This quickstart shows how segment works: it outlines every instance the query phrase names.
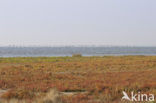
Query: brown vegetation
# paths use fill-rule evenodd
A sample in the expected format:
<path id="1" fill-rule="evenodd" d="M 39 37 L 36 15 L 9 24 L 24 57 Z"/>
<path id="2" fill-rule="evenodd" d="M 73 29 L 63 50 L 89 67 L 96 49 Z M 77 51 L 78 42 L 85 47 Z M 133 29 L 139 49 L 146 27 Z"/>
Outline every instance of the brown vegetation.
<path id="1" fill-rule="evenodd" d="M 27 103 L 32 103 L 38 99 L 36 98 L 40 98 L 43 103 L 50 103 L 51 99 L 56 98 L 57 101 L 65 103 L 107 103 L 111 102 L 118 103 L 121 99 L 123 90 L 127 92 L 133 91 L 135 92 L 139 91 L 147 93 L 152 93 L 156 95 L 156 56 L 123 56 L 115 57 L 107 56 L 105 57 L 53 57 L 49 58 L 45 57 L 33 58 L 0 58 L 0 89 L 9 89 L 9 91 L 1 96 L 1 98 L 8 100 L 20 101 L 24 99 L 26 101 L 30 101 Z M 47 93 L 52 88 L 57 88 L 59 93 L 55 92 Z M 68 93 L 72 93 L 75 95 L 61 95 L 61 92 Z M 47 102 L 43 102 L 44 99 Z M 54 94 L 57 95 L 50 96 Z M 15 101 L 11 103 L 16 103 Z"/>

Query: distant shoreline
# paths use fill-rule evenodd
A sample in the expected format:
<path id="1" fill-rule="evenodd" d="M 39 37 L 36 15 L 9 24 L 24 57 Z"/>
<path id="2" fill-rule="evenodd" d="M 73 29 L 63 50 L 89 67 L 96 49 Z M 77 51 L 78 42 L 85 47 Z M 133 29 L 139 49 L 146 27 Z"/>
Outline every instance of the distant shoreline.
<path id="1" fill-rule="evenodd" d="M 156 55 L 107 55 L 103 56 L 85 56 L 79 57 L 65 56 L 28 56 L 26 57 L 22 56 L 12 57 L 4 57 L 0 56 L 0 60 L 2 58 L 98 58 L 111 57 L 156 57 Z"/>
<path id="2" fill-rule="evenodd" d="M 152 48 L 150 47 L 155 48 L 156 48 L 156 46 L 144 46 L 130 45 L 51 45 L 45 46 L 47 45 L 43 46 L 45 45 L 41 46 L 43 45 L 0 45 L 0 48 L 9 48 L 7 47 L 12 48 L 48 48 L 63 47 L 77 47 L 75 48 L 80 47 L 120 47 L 125 48 L 123 47 L 136 48 L 143 48 L 141 47 L 146 48 Z"/>

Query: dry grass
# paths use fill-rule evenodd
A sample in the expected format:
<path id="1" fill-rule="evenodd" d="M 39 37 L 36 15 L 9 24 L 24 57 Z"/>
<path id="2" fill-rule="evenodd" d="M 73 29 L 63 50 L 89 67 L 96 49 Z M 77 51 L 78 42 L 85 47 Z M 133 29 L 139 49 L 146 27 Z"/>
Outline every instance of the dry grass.
<path id="1" fill-rule="evenodd" d="M 129 93 L 132 91 L 136 92 L 139 91 L 146 93 L 152 93 L 156 95 L 156 56 L 124 56 L 114 57 L 109 56 L 105 57 L 53 57 L 47 58 L 49 57 L 27 58 L 0 58 L 0 89 L 10 89 L 6 94 L 2 95 L 3 98 L 9 100 L 15 97 L 14 101 L 21 100 L 25 100 L 30 101 L 27 103 L 32 103 L 36 98 L 40 98 L 43 100 L 47 100 L 47 98 L 54 98 L 58 97 L 62 99 L 63 102 L 72 103 L 116 103 L 121 102 L 122 92 L 123 90 Z M 57 96 L 61 94 L 53 96 L 47 96 L 49 95 L 58 94 L 51 91 L 49 94 L 45 94 L 52 88 L 57 88 L 59 92 L 70 92 L 77 93 L 74 95 L 65 95 Z"/>
<path id="2" fill-rule="evenodd" d="M 62 103 L 62 100 L 61 100 L 59 92 L 54 89 L 50 90 L 47 94 L 46 92 L 46 96 L 40 99 L 35 100 L 38 101 L 33 103 Z"/>

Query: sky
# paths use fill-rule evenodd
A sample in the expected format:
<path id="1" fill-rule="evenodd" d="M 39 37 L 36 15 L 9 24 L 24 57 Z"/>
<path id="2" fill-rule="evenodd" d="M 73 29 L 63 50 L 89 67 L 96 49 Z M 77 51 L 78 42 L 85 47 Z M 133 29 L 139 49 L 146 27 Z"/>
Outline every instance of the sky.
<path id="1" fill-rule="evenodd" d="M 7 46 L 11 45 L 22 46 L 39 46 L 76 45 L 99 45 L 132 46 L 156 46 L 156 0 L 1 0 L 0 3 L 0 46 Z"/>

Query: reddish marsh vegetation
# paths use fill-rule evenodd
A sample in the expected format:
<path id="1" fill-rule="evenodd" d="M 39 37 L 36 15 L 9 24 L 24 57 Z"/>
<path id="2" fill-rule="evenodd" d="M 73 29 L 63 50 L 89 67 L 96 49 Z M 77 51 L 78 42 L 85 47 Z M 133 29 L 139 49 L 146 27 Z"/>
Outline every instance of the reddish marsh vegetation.
<path id="1" fill-rule="evenodd" d="M 126 91 L 128 94 L 132 91 L 136 92 L 140 91 L 144 93 L 152 93 L 156 95 L 156 56 L 123 56 L 115 57 L 108 56 L 104 57 L 45 57 L 29 58 L 31 57 L 23 58 L 0 58 L 0 89 L 4 89 L 9 90 L 0 97 L 6 100 L 15 99 L 29 101 L 28 103 L 35 101 L 38 98 L 46 98 L 47 93 L 50 89 L 55 88 L 61 93 L 60 98 L 61 98 L 61 102 L 66 103 L 115 103 L 121 102 L 122 95 L 122 91 Z M 50 102 L 41 102 L 44 103 L 52 103 Z"/>

